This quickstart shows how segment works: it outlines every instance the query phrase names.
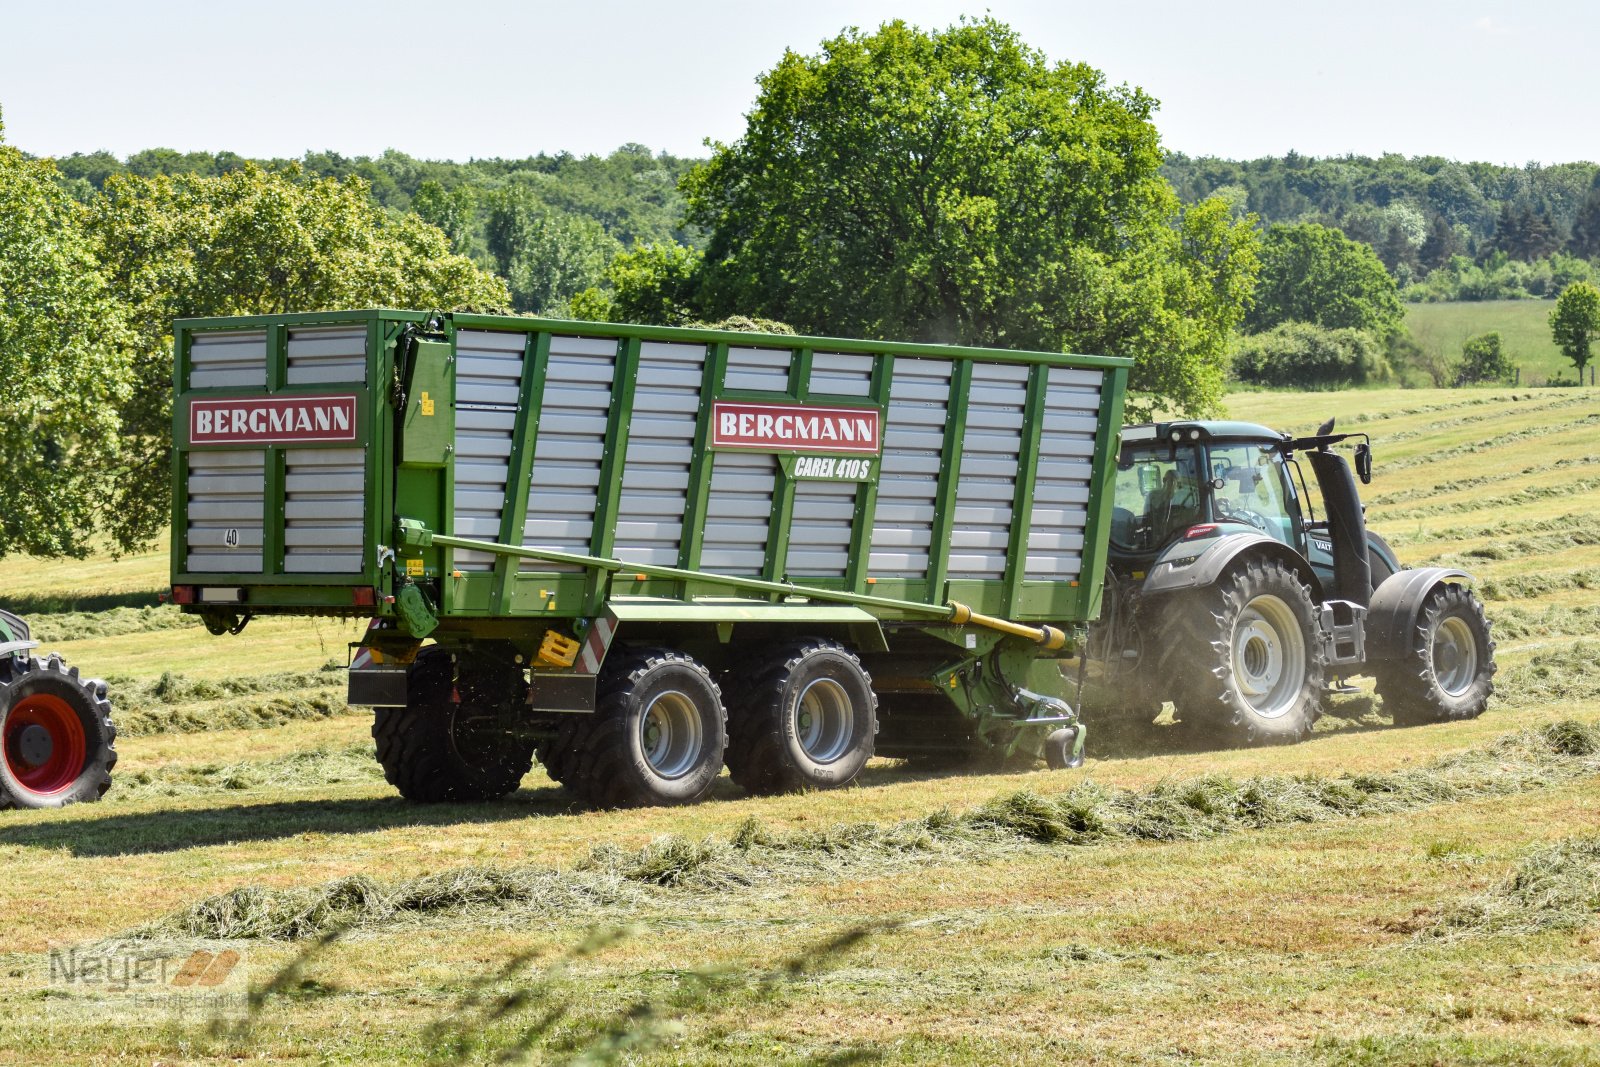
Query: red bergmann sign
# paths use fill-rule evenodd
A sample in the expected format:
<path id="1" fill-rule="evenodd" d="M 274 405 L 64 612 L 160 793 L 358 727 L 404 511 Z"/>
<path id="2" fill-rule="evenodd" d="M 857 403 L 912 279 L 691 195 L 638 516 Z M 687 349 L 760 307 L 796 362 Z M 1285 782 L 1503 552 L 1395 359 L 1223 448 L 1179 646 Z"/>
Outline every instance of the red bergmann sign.
<path id="1" fill-rule="evenodd" d="M 877 454 L 881 451 L 880 414 L 878 409 L 719 401 L 713 404 L 712 447 L 773 452 L 798 452 L 824 454 Z"/>
<path id="2" fill-rule="evenodd" d="M 189 417 L 189 445 L 232 444 L 257 445 L 305 443 L 354 443 L 357 439 L 357 398 L 348 396 L 262 397 L 191 401 Z"/>

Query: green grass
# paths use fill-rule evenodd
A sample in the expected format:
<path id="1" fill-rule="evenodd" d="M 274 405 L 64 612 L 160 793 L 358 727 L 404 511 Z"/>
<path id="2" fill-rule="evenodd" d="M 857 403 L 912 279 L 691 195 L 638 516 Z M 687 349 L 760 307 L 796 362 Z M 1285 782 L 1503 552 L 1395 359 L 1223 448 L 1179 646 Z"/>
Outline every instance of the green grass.
<path id="1" fill-rule="evenodd" d="M 1459 361 L 1464 340 L 1491 331 L 1500 331 L 1507 357 L 1522 370 L 1521 385 L 1538 385 L 1557 377 L 1572 381 L 1575 377 L 1575 369 L 1551 338 L 1548 317 L 1555 302 L 1543 300 L 1502 300 L 1498 301 L 1421 303 L 1406 304 L 1405 323 L 1412 336 L 1427 351 Z"/>
<path id="2" fill-rule="evenodd" d="M 1600 1064 L 1600 926 L 1594 913 L 1595 754 L 1580 752 L 1600 727 L 1600 543 L 1600 391 L 1524 389 L 1239 394 L 1232 415 L 1301 432 L 1330 416 L 1373 435 L 1377 463 L 1368 516 L 1407 561 L 1456 560 L 1480 577 L 1499 643 L 1498 696 L 1479 721 L 1396 730 L 1367 691 L 1339 700 L 1312 740 L 1291 748 L 1213 750 L 1092 731 L 1084 770 L 922 775 L 880 760 L 847 792 L 749 799 L 724 778 L 707 804 L 685 809 L 585 813 L 536 769 L 503 804 L 415 807 L 398 800 L 370 761 L 369 717 L 345 709 L 334 672 L 358 626 L 315 620 L 258 620 L 242 636 L 214 638 L 154 602 L 165 576 L 164 554 L 75 562 L 0 559 L 0 603 L 25 607 L 52 644 L 87 673 L 109 677 L 124 732 L 116 783 L 104 803 L 53 812 L 0 812 L 0 895 L 8 934 L 0 958 L 0 1062 L 515 1062 L 719 1063 Z M 257 1003 L 245 1028 L 112 1026 L 51 1013 L 38 976 L 46 947 L 189 923 L 212 932 L 276 934 L 246 942 Z"/>

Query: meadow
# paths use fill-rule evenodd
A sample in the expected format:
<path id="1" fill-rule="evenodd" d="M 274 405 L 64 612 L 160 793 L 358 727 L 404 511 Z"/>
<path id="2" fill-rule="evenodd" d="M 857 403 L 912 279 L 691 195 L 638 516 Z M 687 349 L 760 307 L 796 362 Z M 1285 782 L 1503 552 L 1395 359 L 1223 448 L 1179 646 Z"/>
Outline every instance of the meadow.
<path id="1" fill-rule="evenodd" d="M 1405 324 L 1414 340 L 1430 355 L 1458 362 L 1466 339 L 1491 331 L 1500 331 L 1506 356 L 1521 370 L 1520 386 L 1537 386 L 1558 378 L 1572 382 L 1577 370 L 1552 339 L 1548 318 L 1555 305 L 1553 300 L 1518 300 L 1466 301 L 1405 304 Z"/>
<path id="2" fill-rule="evenodd" d="M 1476 574 L 1498 637 L 1498 696 L 1478 721 L 1396 729 L 1361 679 L 1299 747 L 1209 750 L 1096 726 L 1083 769 L 930 775 L 878 760 L 854 789 L 752 800 L 724 780 L 709 803 L 689 809 L 582 812 L 536 768 L 511 798 L 495 805 L 409 806 L 391 792 L 371 756 L 370 716 L 343 705 L 341 668 L 357 623 L 257 621 L 240 637 L 214 637 L 156 599 L 166 575 L 165 553 L 76 561 L 0 560 L 0 605 L 26 610 L 48 647 L 112 683 L 122 760 L 104 802 L 52 812 L 0 811 L 0 1063 L 394 1062 L 1379 1064 L 1600 1064 L 1600 422 L 1600 390 L 1519 389 L 1256 393 L 1232 397 L 1231 416 L 1307 432 L 1329 416 L 1372 435 L 1376 461 L 1367 516 L 1409 564 L 1456 564 Z M 79 1017 L 54 1005 L 42 979 L 50 946 L 126 937 L 225 937 L 244 948 L 255 993 L 246 1023 L 155 1027 Z"/>

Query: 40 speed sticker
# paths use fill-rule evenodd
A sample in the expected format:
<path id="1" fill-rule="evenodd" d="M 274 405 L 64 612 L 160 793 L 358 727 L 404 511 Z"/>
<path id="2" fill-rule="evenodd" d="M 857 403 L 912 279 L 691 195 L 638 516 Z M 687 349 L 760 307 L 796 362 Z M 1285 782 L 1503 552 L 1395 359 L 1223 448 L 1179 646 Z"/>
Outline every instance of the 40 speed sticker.
<path id="1" fill-rule="evenodd" d="M 874 474 L 876 462 L 874 458 L 846 457 L 822 455 L 796 455 L 781 457 L 790 479 L 810 479 L 864 481 L 871 480 Z"/>

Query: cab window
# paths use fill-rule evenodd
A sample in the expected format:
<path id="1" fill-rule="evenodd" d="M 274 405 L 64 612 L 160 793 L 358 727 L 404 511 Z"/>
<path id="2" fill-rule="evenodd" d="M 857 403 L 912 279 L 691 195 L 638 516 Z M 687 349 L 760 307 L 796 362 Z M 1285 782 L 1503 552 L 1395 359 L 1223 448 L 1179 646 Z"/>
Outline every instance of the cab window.
<path id="1" fill-rule="evenodd" d="M 1136 552 L 1152 552 L 1160 549 L 1177 534 L 1205 518 L 1199 452 L 1192 446 L 1173 447 L 1165 444 L 1125 448 L 1120 456 L 1115 482 L 1111 537 L 1119 547 Z"/>
<path id="2" fill-rule="evenodd" d="M 1212 445 L 1208 450 L 1214 521 L 1245 523 L 1291 547 L 1295 545 L 1295 518 L 1298 508 L 1284 479 L 1284 469 L 1274 449 L 1248 443 Z"/>

